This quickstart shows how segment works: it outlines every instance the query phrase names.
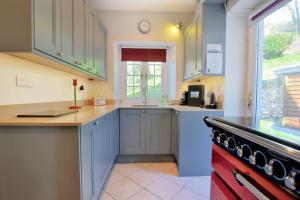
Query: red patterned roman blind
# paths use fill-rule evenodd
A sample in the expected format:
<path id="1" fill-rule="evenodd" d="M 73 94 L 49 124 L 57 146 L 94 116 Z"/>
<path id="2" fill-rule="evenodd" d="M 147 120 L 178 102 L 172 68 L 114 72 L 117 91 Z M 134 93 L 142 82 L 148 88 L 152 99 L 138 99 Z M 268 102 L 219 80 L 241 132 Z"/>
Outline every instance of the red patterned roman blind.
<path id="1" fill-rule="evenodd" d="M 122 48 L 122 52 L 121 61 L 131 61 L 150 62 L 166 62 L 166 49 L 150 49 L 132 48 Z"/>

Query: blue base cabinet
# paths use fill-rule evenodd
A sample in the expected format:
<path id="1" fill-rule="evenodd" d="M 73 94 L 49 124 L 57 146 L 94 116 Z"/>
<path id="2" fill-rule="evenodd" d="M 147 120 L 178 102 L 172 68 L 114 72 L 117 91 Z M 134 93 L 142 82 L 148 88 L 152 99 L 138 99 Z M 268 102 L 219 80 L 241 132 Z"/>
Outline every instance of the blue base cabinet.
<path id="1" fill-rule="evenodd" d="M 120 114 L 120 155 L 131 155 L 150 154 L 154 155 L 165 154 L 171 154 L 171 109 L 121 109 Z"/>
<path id="2" fill-rule="evenodd" d="M 113 111 L 113 112 L 84 126 L 81 127 L 80 136 L 80 146 L 81 168 L 81 182 L 82 200 L 88 200 L 99 199 L 102 190 L 108 176 L 112 168 L 118 153 L 119 139 L 118 126 L 119 118 L 118 111 Z"/>
<path id="3" fill-rule="evenodd" d="M 188 111 L 184 112 L 179 112 L 175 113 L 175 120 L 173 120 L 175 123 L 176 131 L 174 135 L 176 143 L 175 149 L 180 176 L 209 176 L 211 173 L 211 164 L 212 142 L 210 134 L 210 130 L 205 124 L 203 120 L 204 116 L 215 117 L 220 117 L 224 116 L 223 111 L 211 111 L 191 112 Z"/>

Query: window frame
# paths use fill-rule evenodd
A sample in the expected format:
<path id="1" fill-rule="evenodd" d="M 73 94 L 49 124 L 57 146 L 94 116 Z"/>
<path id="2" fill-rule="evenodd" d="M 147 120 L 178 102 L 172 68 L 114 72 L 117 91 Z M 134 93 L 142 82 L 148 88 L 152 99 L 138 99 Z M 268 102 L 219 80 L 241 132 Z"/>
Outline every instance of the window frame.
<path id="1" fill-rule="evenodd" d="M 148 63 L 154 63 L 152 62 L 141 62 L 141 96 L 139 97 L 134 97 L 132 98 L 127 96 L 127 61 L 121 61 L 121 88 L 120 86 L 121 92 L 121 98 L 126 102 L 139 102 L 145 100 L 143 89 L 145 86 L 147 89 L 147 79 L 146 74 L 148 74 Z M 165 62 L 160 62 L 162 63 L 161 78 L 161 95 L 157 97 L 151 97 L 147 95 L 147 101 L 154 102 L 156 102 L 160 100 L 161 96 L 167 94 L 167 86 L 168 88 L 167 81 L 168 83 L 167 63 Z"/>

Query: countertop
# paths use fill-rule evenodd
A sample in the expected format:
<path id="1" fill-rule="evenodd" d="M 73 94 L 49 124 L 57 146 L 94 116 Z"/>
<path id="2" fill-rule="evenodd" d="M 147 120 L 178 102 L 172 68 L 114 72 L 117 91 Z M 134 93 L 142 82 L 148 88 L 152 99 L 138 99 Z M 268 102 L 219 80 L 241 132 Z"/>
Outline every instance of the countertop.
<path id="1" fill-rule="evenodd" d="M 66 115 L 58 117 L 27 117 L 19 118 L 15 116 L 0 116 L 0 126 L 81 126 L 108 114 L 118 109 L 172 109 L 181 112 L 197 112 L 206 111 L 215 112 L 219 112 L 224 111 L 219 109 L 208 109 L 197 107 L 184 106 L 176 105 L 163 105 L 156 107 L 133 106 L 131 105 L 106 105 L 104 106 L 84 106 L 76 113 Z"/>

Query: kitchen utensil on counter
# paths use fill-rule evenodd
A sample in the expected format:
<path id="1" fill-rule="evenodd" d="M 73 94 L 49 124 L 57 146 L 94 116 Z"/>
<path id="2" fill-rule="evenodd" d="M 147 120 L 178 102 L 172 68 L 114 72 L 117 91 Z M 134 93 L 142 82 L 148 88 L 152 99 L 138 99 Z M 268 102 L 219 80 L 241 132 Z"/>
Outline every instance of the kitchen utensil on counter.
<path id="1" fill-rule="evenodd" d="M 211 92 L 208 92 L 207 96 L 209 100 L 208 104 L 204 107 L 206 108 L 211 109 L 216 109 L 217 107 L 216 95 L 215 94 L 213 91 L 209 91 Z"/>

